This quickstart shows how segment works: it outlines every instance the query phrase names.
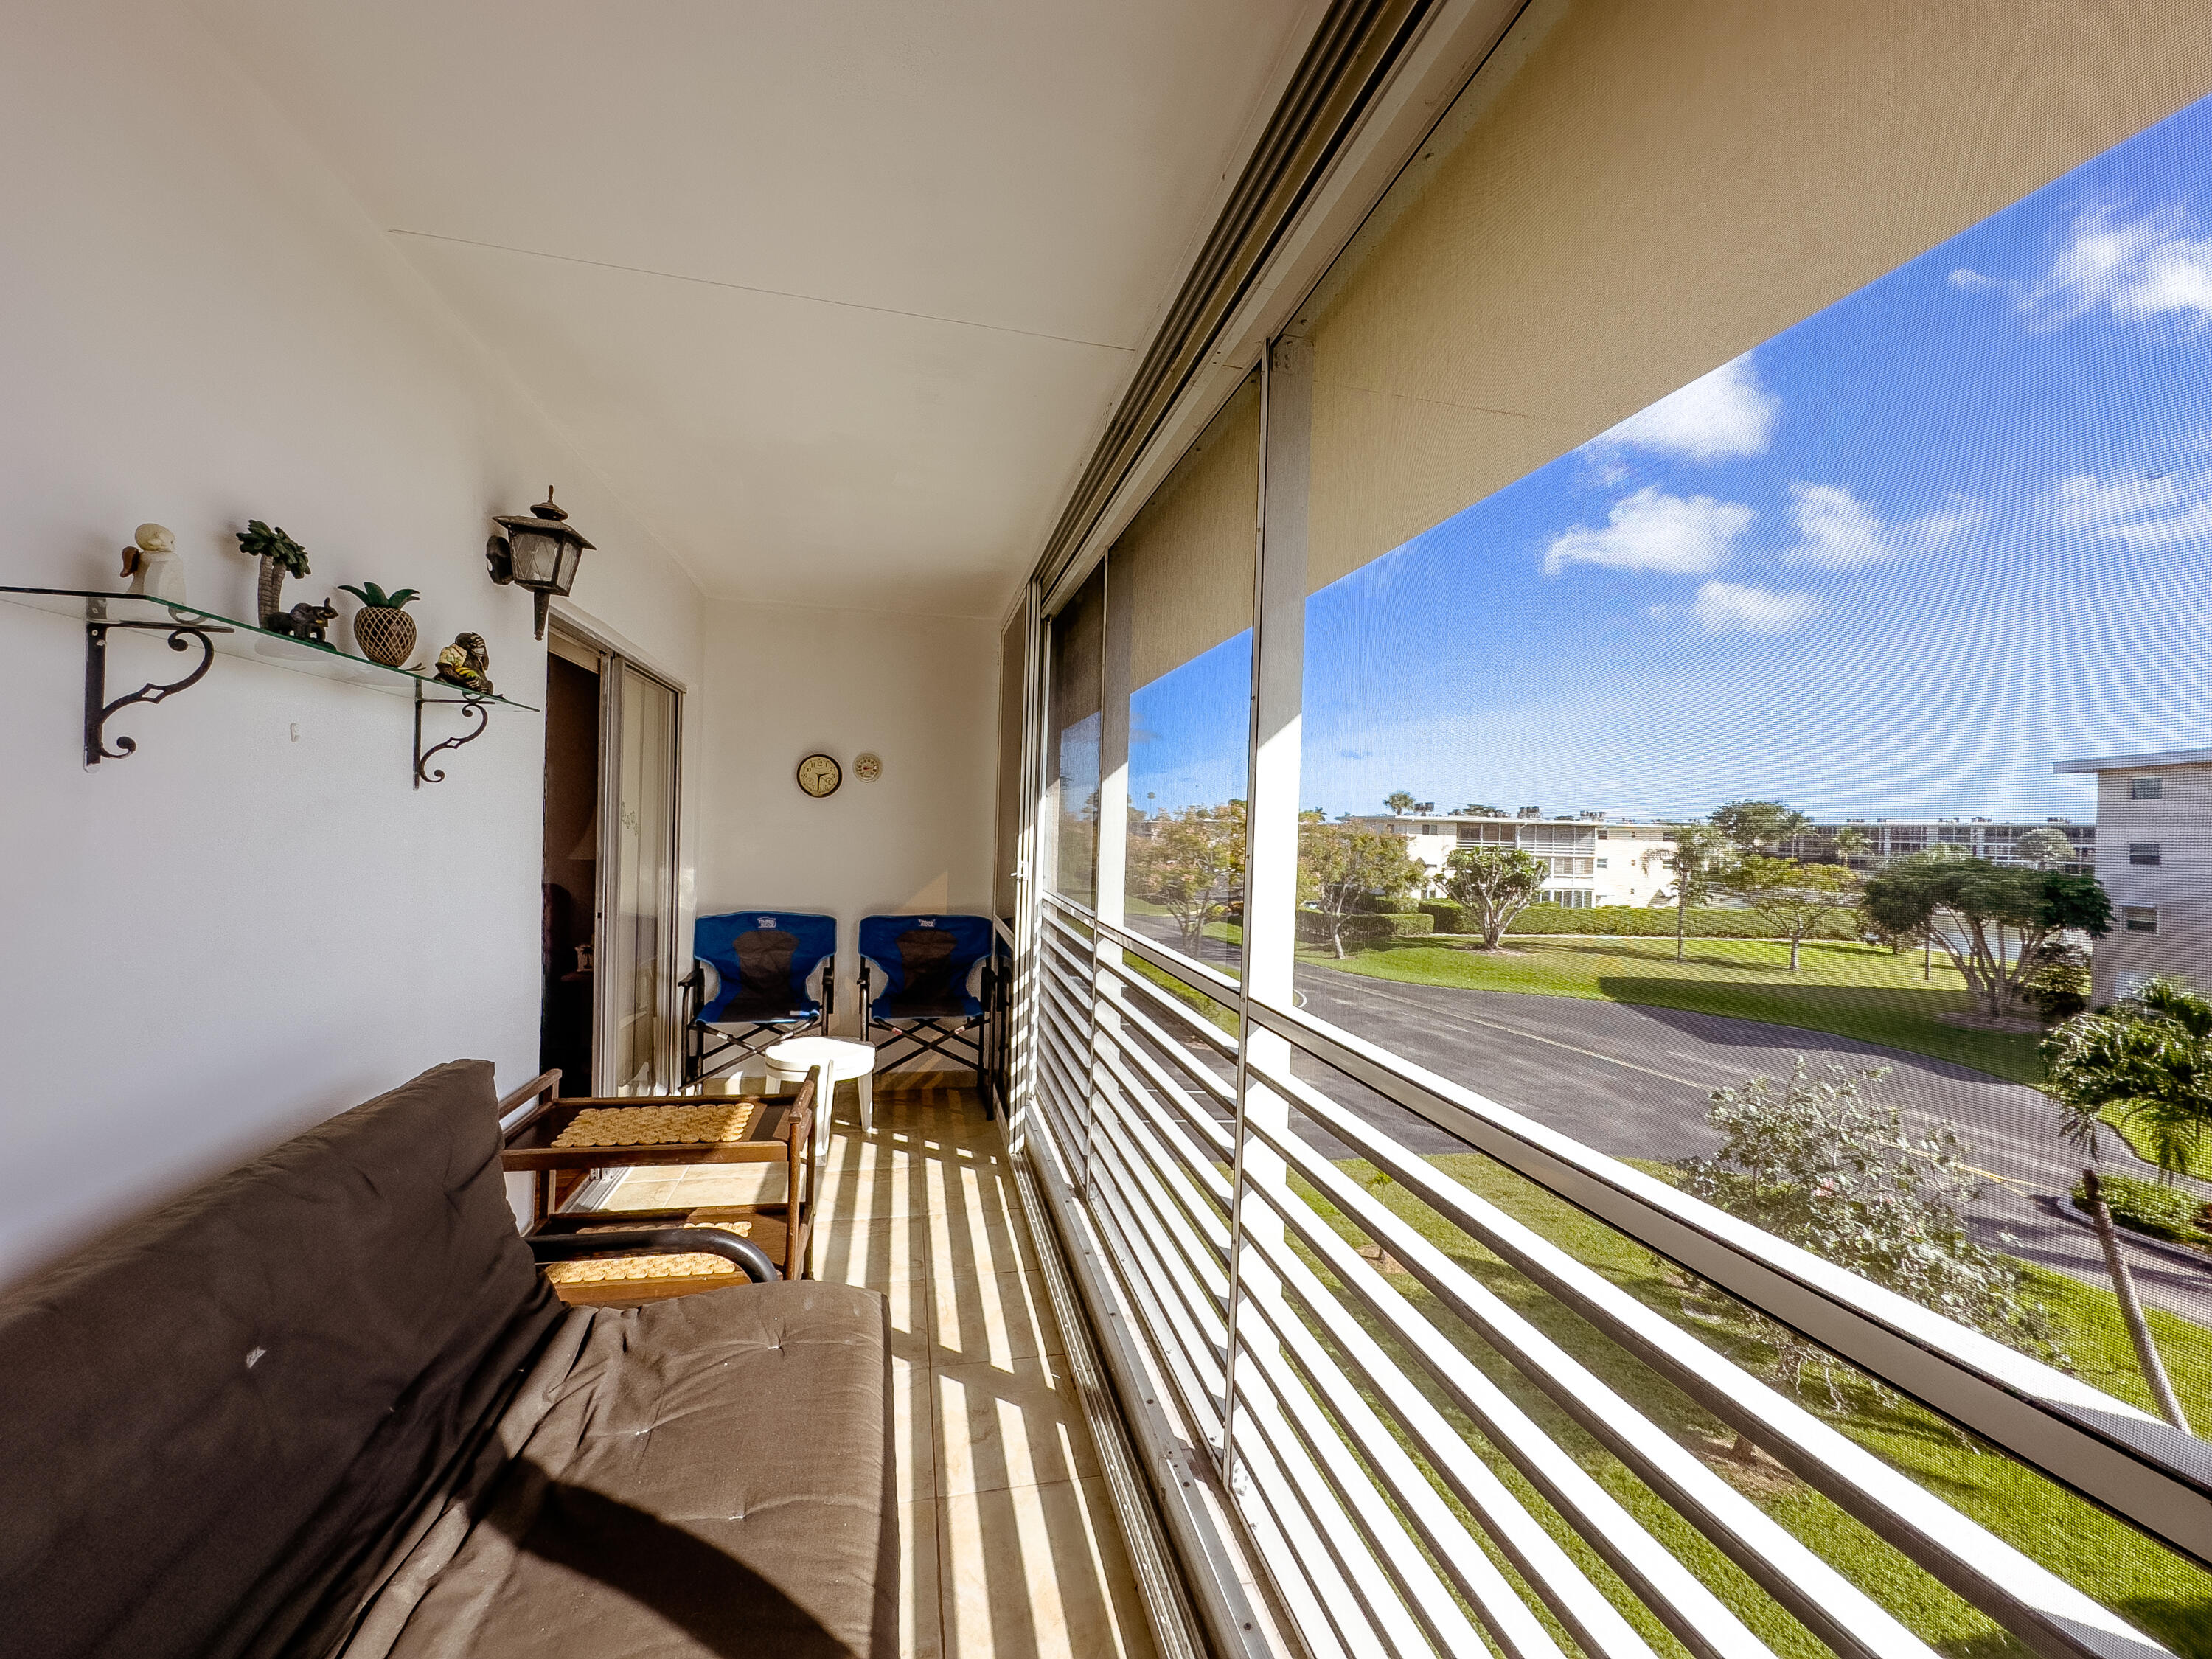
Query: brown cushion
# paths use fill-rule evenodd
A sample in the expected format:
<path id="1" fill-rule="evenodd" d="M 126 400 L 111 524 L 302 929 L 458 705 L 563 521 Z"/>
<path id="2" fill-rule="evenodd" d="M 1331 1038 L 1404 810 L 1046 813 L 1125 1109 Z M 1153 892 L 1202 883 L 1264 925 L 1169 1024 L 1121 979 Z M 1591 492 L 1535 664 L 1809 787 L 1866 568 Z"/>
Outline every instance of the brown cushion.
<path id="1" fill-rule="evenodd" d="M 0 1601 L 15 1649 L 43 1656 L 231 1656 L 313 1650 L 342 1633 L 362 1590 L 425 1488 L 449 1477 L 561 1316 L 516 1232 L 501 1180 L 492 1066 L 457 1060 L 326 1123 L 112 1235 L 0 1299 Z"/>
<path id="2" fill-rule="evenodd" d="M 680 1659 L 757 1654 L 782 1659 L 889 1659 L 896 1650 L 898 1567 L 885 1304 L 874 1291 L 805 1281 L 726 1288 L 633 1309 L 574 1310 L 501 1425 L 500 1437 L 516 1455 L 499 1468 L 486 1458 L 480 1488 L 459 1492 L 371 1609 L 347 1659 Z"/>

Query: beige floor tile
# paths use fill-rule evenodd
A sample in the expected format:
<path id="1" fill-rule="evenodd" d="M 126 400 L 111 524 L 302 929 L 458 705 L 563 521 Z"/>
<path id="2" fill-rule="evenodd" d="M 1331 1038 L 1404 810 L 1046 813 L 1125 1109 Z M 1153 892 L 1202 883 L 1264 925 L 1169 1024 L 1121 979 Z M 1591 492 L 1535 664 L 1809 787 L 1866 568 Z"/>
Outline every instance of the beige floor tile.
<path id="1" fill-rule="evenodd" d="M 940 1365 L 985 1363 L 1005 1364 L 1015 1359 L 1064 1352 L 1062 1339 L 1052 1313 L 1041 1273 L 1017 1272 L 966 1277 L 937 1275 L 929 1281 L 931 1330 L 934 1362 Z"/>
<path id="2" fill-rule="evenodd" d="M 956 1277 L 1037 1269 L 1041 1265 L 1024 1218 L 1018 1212 L 1009 1215 L 975 1215 L 963 1210 L 945 1210 L 926 1218 L 931 1267 Z"/>
<path id="3" fill-rule="evenodd" d="M 939 1569 L 936 1504 L 932 1499 L 901 1504 L 900 1522 L 902 1572 L 899 1644 L 900 1659 L 939 1659 L 945 1654 L 941 1620 L 941 1576 Z"/>
<path id="4" fill-rule="evenodd" d="M 927 1214 L 945 1200 L 940 1167 L 934 1159 L 906 1159 L 896 1166 L 872 1166 L 864 1170 L 826 1169 L 821 1177 L 820 1201 L 826 1217 L 884 1218 Z"/>
<path id="5" fill-rule="evenodd" d="M 939 1557 L 945 1651 L 958 1659 L 1152 1659 L 1155 1650 L 1103 1480 L 1096 1479 L 953 1496 L 938 1504 Z"/>
<path id="6" fill-rule="evenodd" d="M 932 1218 L 923 1215 L 874 1218 L 830 1213 L 825 1209 L 817 1226 L 814 1259 L 816 1277 L 830 1281 L 880 1288 L 927 1278 L 933 1270 Z"/>
<path id="7" fill-rule="evenodd" d="M 1073 1379 L 1053 1359 L 1024 1358 L 1005 1364 L 939 1365 L 931 1374 L 937 1437 L 936 1490 L 945 1496 L 1078 1480 L 1100 1472 Z"/>
<path id="8" fill-rule="evenodd" d="M 932 1372 L 923 1361 L 894 1355 L 892 1364 L 893 1425 L 897 1497 L 902 1503 L 933 1501 L 939 1491 L 937 1441 Z"/>

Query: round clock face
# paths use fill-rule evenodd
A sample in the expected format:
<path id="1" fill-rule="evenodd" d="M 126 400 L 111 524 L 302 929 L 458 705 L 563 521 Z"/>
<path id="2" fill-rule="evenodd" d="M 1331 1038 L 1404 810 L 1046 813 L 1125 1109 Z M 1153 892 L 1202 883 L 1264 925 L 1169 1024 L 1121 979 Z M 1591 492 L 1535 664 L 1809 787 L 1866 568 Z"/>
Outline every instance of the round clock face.
<path id="1" fill-rule="evenodd" d="M 882 767 L 881 759 L 872 752 L 864 752 L 855 757 L 854 766 L 854 775 L 863 781 L 873 781 L 880 776 Z"/>
<path id="2" fill-rule="evenodd" d="M 806 756 L 798 765 L 797 782 L 808 795 L 819 799 L 830 795 L 840 787 L 842 780 L 842 769 L 837 762 L 827 755 L 817 753 Z"/>

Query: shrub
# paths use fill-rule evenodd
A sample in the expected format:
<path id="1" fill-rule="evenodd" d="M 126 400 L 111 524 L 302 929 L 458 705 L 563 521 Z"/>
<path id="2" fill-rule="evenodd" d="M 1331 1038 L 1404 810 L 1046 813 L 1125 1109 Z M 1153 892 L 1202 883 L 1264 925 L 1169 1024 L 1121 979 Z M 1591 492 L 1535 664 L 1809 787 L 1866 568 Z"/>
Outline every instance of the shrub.
<path id="1" fill-rule="evenodd" d="M 1780 1087 L 1762 1074 L 1710 1094 L 1709 1121 L 1723 1139 L 1717 1155 L 1680 1161 L 1674 1168 L 1681 1188 L 1829 1261 L 1978 1331 L 2039 1358 L 2060 1358 L 2041 1306 L 2024 1296 L 2020 1262 L 1972 1241 L 1960 1212 L 1985 1185 L 1965 1161 L 1971 1150 L 1946 1121 L 1925 1135 L 1906 1127 L 1898 1106 L 1875 1095 L 1887 1067 L 1851 1072 L 1831 1063 L 1814 1073 L 1802 1056 Z M 1775 1381 L 1799 1387 L 1808 1365 L 1824 1373 L 1832 1403 L 1841 1406 L 1833 1363 L 1826 1352 L 1780 1326 L 1760 1321 L 1764 1335 L 1776 1346 Z"/>
<path id="2" fill-rule="evenodd" d="M 2088 1009 L 2090 998 L 2090 979 L 2087 952 L 2077 945 L 2063 941 L 2047 941 L 2037 951 L 2037 958 L 2020 983 L 2020 995 L 2046 1024 L 2056 1024 Z"/>
<path id="3" fill-rule="evenodd" d="M 1393 939 L 1427 935 L 1432 932 L 1435 921 L 1428 914 L 1356 912 L 1343 919 L 1343 938 L 1347 947 L 1376 945 Z M 1332 942 L 1328 916 L 1316 911 L 1299 912 L 1299 933 L 1301 942 L 1310 945 L 1328 945 Z"/>
<path id="4" fill-rule="evenodd" d="M 2116 1175 L 2104 1175 L 2099 1184 L 2115 1223 L 2151 1236 L 2201 1246 L 2212 1246 L 2212 1227 L 2209 1227 L 2207 1212 L 2212 1206 L 2196 1194 L 2153 1180 Z M 2075 1207 L 2087 1213 L 2088 1206 L 2084 1182 L 2077 1181 L 2071 1190 Z"/>

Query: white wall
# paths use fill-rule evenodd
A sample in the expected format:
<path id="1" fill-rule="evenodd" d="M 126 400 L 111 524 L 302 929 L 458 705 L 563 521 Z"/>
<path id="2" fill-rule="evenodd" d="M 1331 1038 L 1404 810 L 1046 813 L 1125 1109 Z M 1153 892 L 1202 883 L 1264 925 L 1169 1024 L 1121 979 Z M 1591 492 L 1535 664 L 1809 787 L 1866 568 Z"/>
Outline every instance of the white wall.
<path id="1" fill-rule="evenodd" d="M 426 645 L 469 627 L 485 635 L 500 689 L 537 702 L 544 672 L 525 593 L 490 586 L 481 560 L 488 513 L 520 510 L 552 482 L 599 550 L 585 559 L 577 605 L 678 679 L 699 683 L 696 592 L 388 246 L 380 232 L 245 79 L 173 8 L 117 0 L 0 8 L 0 503 L 6 507 L 0 583 L 116 587 L 116 552 L 141 520 L 176 529 L 195 599 L 224 609 L 250 605 L 253 574 L 230 538 L 250 515 L 280 524 L 309 548 L 314 574 L 288 596 L 317 598 L 362 578 L 417 586 Z M 537 1047 L 541 724 L 503 710 L 434 787 L 411 790 L 406 702 L 226 658 L 190 693 L 118 720 L 140 752 L 88 772 L 81 766 L 82 629 L 0 604 L 0 1276 L 111 1219 L 449 1057 L 490 1057 L 508 1087 L 532 1072 Z M 111 696 L 185 659 L 129 639 L 111 651 Z"/>
<path id="2" fill-rule="evenodd" d="M 721 603 L 708 615 L 706 685 L 692 712 L 713 761 L 702 799 L 696 896 L 699 914 L 766 905 L 836 915 L 840 923 L 840 1027 L 854 1031 L 854 941 L 860 917 L 888 912 L 989 914 L 997 633 L 991 621 Z M 847 770 L 842 788 L 823 800 L 806 797 L 793 780 L 798 760 L 816 750 L 834 756 Z M 866 750 L 882 757 L 883 776 L 871 784 L 852 775 L 853 757 Z"/>
<path id="3" fill-rule="evenodd" d="M 2124 768 L 2098 773 L 2096 874 L 2110 897 L 2114 911 L 2112 930 L 2093 950 L 2093 999 L 2100 1006 L 2128 994 L 2153 975 L 2173 975 L 2203 988 L 2212 988 L 2212 765 Z M 2126 907 L 2153 907 L 2158 911 L 2156 934 L 2128 932 L 2121 911 Z M 2161 862 L 2156 866 L 2135 866 L 2130 860 L 2132 842 L 2158 842 Z M 2132 799 L 2130 787 L 2138 776 L 2161 779 L 2160 799 Z"/>

